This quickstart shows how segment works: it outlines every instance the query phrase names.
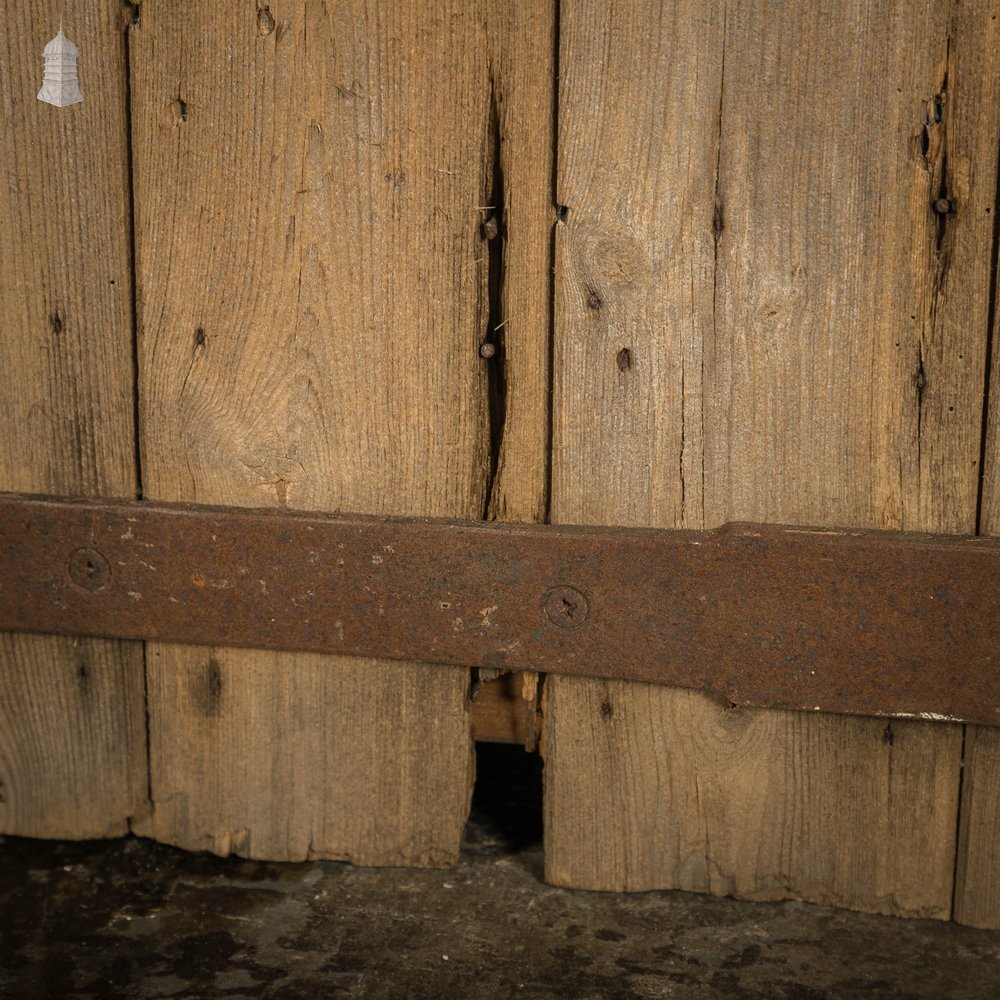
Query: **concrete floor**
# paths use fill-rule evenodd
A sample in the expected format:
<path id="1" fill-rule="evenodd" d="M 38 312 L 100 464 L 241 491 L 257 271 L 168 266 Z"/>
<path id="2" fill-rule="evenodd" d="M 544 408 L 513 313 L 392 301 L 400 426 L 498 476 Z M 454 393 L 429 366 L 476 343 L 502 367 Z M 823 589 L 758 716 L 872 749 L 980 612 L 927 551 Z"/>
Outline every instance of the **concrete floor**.
<path id="1" fill-rule="evenodd" d="M 106 842 L 66 843 L 0 838 L 0 998 L 303 998 L 465 998 L 524 997 L 808 1000 L 864 998 L 995 998 L 1000 996 L 1000 934 L 935 922 L 873 917 L 799 903 L 755 904 L 667 892 L 625 896 L 551 889 L 543 884 L 536 801 L 507 786 L 503 776 L 518 763 L 503 748 L 483 754 L 478 796 L 460 866 L 450 872 L 360 869 L 337 863 L 272 864 L 188 854 L 135 838 Z"/>

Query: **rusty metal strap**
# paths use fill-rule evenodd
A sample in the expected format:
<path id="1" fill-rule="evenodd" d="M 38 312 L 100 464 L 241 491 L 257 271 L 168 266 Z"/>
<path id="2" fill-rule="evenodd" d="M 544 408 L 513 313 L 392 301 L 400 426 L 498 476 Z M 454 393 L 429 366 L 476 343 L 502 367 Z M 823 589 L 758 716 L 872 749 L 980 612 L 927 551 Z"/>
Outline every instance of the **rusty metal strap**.
<path id="1" fill-rule="evenodd" d="M 703 532 L 440 522 L 122 502 L 76 502 L 0 494 L 0 629 L 347 654 L 669 684 L 715 692 L 737 704 L 874 715 L 910 716 L 1000 724 L 1000 542 L 988 539 L 798 529 L 741 524 Z"/>

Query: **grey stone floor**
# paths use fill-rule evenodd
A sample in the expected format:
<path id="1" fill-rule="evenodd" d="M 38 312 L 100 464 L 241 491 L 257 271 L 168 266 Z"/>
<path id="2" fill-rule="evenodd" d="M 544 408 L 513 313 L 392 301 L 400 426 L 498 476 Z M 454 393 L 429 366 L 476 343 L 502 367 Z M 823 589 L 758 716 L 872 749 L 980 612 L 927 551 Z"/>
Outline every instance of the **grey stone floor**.
<path id="1" fill-rule="evenodd" d="M 455 871 L 373 870 L 326 862 L 282 865 L 188 854 L 135 838 L 104 842 L 66 843 L 0 838 L 0 996 L 7 998 L 323 998 L 484 998 L 505 997 L 630 998 L 748 998 L 800 1000 L 867 998 L 1000 998 L 1000 934 L 940 923 L 867 916 L 799 903 L 755 904 L 667 892 L 626 896 L 552 889 L 541 882 L 542 853 L 537 838 L 537 802 L 480 798 L 473 814 L 461 863 Z M 484 762 L 483 789 L 504 792 L 489 768 L 501 773 L 509 759 L 500 751 Z"/>

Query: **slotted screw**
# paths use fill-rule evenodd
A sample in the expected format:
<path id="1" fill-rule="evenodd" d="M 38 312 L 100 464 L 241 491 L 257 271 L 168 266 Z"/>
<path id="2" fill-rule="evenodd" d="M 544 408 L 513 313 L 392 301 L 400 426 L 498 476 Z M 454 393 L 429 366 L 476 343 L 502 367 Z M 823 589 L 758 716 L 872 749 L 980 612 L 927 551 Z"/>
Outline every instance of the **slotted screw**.
<path id="1" fill-rule="evenodd" d="M 68 563 L 68 573 L 73 583 L 85 590 L 95 592 L 105 588 L 109 584 L 111 576 L 110 566 L 106 558 L 96 550 L 88 548 L 80 548 L 73 552 Z"/>
<path id="2" fill-rule="evenodd" d="M 579 627 L 586 619 L 589 612 L 589 603 L 583 593 L 573 587 L 565 585 L 560 585 L 549 590 L 545 595 L 543 602 L 543 607 L 548 620 L 559 628 L 570 629 Z"/>

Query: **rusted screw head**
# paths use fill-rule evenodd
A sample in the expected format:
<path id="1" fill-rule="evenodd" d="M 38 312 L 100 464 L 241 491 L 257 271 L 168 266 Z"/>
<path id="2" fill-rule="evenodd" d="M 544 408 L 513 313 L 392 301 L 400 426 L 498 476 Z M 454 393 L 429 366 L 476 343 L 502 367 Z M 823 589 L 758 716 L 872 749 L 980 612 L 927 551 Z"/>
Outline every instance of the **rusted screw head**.
<path id="1" fill-rule="evenodd" d="M 73 583 L 85 590 L 93 592 L 103 589 L 110 583 L 111 575 L 110 565 L 104 556 L 96 550 L 82 547 L 71 554 L 68 564 L 68 573 Z"/>
<path id="2" fill-rule="evenodd" d="M 936 213 L 940 215 L 946 215 L 950 213 L 952 209 L 952 204 L 950 200 L 946 198 L 939 198 L 933 202 L 933 208 Z"/>
<path id="3" fill-rule="evenodd" d="M 491 358 L 495 355 L 496 351 L 495 345 L 488 343 L 483 343 L 480 348 L 480 355 L 485 359 Z"/>
<path id="4" fill-rule="evenodd" d="M 561 585 L 550 589 L 545 595 L 543 602 L 544 611 L 550 622 L 559 627 L 568 629 L 577 628 L 586 620 L 589 610 L 589 605 L 585 596 L 578 590 L 570 586 Z"/>

